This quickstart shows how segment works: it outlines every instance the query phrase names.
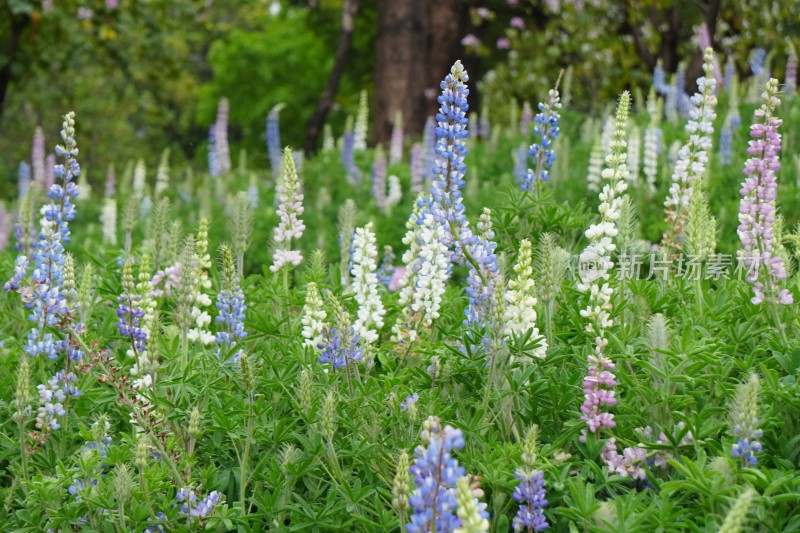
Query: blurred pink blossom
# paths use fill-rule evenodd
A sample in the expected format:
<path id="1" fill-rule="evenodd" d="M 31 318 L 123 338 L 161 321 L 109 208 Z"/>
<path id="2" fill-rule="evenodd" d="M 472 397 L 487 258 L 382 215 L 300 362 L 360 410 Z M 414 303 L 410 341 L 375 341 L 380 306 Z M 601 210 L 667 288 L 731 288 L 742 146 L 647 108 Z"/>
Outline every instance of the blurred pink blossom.
<path id="1" fill-rule="evenodd" d="M 479 18 L 483 19 L 487 19 L 491 16 L 491 12 L 488 8 L 484 7 L 480 7 L 476 9 L 476 13 Z"/>
<path id="2" fill-rule="evenodd" d="M 118 0 L 106 0 L 106 8 L 109 10 L 113 10 L 117 8 L 119 3 Z"/>
<path id="3" fill-rule="evenodd" d="M 78 8 L 77 15 L 78 20 L 89 20 L 93 17 L 93 12 L 90 8 L 83 6 Z"/>
<path id="4" fill-rule="evenodd" d="M 505 37 L 500 37 L 497 41 L 496 45 L 497 49 L 509 49 L 511 45 L 511 44 L 509 39 Z"/>
<path id="5" fill-rule="evenodd" d="M 520 17 L 513 17 L 510 21 L 509 25 L 514 28 L 523 29 L 525 25 L 523 19 Z"/>
<path id="6" fill-rule="evenodd" d="M 404 278 L 405 274 L 405 267 L 397 267 L 394 271 L 388 285 L 388 291 L 395 292 L 402 287 L 401 283 Z"/>
<path id="7" fill-rule="evenodd" d="M 473 34 L 467 34 L 461 41 L 462 45 L 468 48 L 476 48 L 480 46 L 481 42 L 479 38 Z"/>

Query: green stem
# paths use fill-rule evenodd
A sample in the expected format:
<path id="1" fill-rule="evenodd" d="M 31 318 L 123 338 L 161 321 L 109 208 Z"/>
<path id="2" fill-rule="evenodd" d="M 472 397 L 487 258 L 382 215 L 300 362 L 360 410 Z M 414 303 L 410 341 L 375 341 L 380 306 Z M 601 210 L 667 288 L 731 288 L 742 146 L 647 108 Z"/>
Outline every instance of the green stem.
<path id="1" fill-rule="evenodd" d="M 247 464 L 251 445 L 253 438 L 254 426 L 253 428 L 254 417 L 253 396 L 252 392 L 248 392 L 248 414 L 246 439 L 241 462 L 241 469 L 240 500 L 243 514 L 247 514 L 246 505 L 246 488 L 248 479 L 247 478 Z"/>

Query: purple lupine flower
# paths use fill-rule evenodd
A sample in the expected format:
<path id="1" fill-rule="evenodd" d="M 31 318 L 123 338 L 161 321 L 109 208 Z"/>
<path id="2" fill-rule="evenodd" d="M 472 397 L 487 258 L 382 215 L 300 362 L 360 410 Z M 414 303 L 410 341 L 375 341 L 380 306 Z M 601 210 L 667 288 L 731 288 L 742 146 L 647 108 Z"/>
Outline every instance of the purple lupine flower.
<path id="1" fill-rule="evenodd" d="M 510 49 L 511 45 L 511 43 L 509 39 L 505 37 L 502 37 L 497 40 L 496 44 L 496 48 L 502 50 Z"/>
<path id="2" fill-rule="evenodd" d="M 465 471 L 452 456 L 452 452 L 463 448 L 465 444 L 461 430 L 446 425 L 443 429 L 437 417 L 429 417 L 423 425 L 422 437 L 428 447 L 418 446 L 415 451 L 416 458 L 414 464 L 410 466 L 409 470 L 415 481 L 416 487 L 409 499 L 409 503 L 413 510 L 406 528 L 409 533 L 426 533 L 433 531 L 440 533 L 449 533 L 462 524 L 456 513 L 457 506 L 456 483 L 459 478 L 465 475 Z"/>
<path id="3" fill-rule="evenodd" d="M 8 246 L 9 241 L 9 237 L 11 230 L 12 225 L 10 223 L 8 214 L 4 204 L 0 203 L 0 253 Z"/>
<path id="4" fill-rule="evenodd" d="M 46 183 L 45 146 L 45 139 L 44 134 L 41 128 L 37 127 L 34 134 L 31 155 L 32 175 L 34 183 L 39 187 L 46 190 Z"/>
<path id="5" fill-rule="evenodd" d="M 218 106 L 216 121 L 213 126 L 215 130 L 215 145 L 220 171 L 223 175 L 231 171 L 231 163 L 228 139 L 229 99 L 222 97 Z"/>
<path id="6" fill-rule="evenodd" d="M 326 364 L 330 363 L 335 371 L 339 369 L 352 364 L 356 364 L 363 359 L 364 349 L 359 343 L 360 337 L 356 335 L 354 329 L 350 326 L 343 331 L 337 327 L 330 328 L 326 327 L 323 331 L 323 341 L 316 347 L 320 350 L 321 354 L 318 358 L 319 362 Z"/>
<path id="7" fill-rule="evenodd" d="M 180 512 L 188 515 L 193 518 L 199 518 L 204 519 L 213 513 L 214 509 L 220 502 L 221 494 L 217 491 L 212 491 L 205 497 L 198 501 L 198 495 L 196 491 L 185 487 L 180 489 L 176 495 L 176 500 L 181 501 Z"/>
<path id="8" fill-rule="evenodd" d="M 521 17 L 515 16 L 510 20 L 509 25 L 510 27 L 519 29 L 523 29 L 525 26 L 523 19 Z"/>
<path id="9" fill-rule="evenodd" d="M 66 412 L 62 404 L 66 400 L 67 396 L 79 397 L 82 393 L 73 384 L 77 378 L 73 373 L 69 372 L 60 371 L 49 379 L 47 384 L 39 384 L 37 388 L 39 392 L 39 406 L 36 419 L 36 428 L 46 433 L 60 429 L 59 417 L 65 416 Z"/>
<path id="10" fill-rule="evenodd" d="M 31 183 L 31 166 L 25 161 L 21 161 L 18 168 L 18 198 L 22 199 L 26 197 L 29 191 Z"/>
<path id="11" fill-rule="evenodd" d="M 115 170 L 112 164 L 108 169 L 105 185 L 104 194 L 105 198 L 114 198 L 116 194 L 116 175 Z"/>
<path id="12" fill-rule="evenodd" d="M 409 410 L 415 406 L 419 399 L 419 394 L 415 392 L 411 395 L 407 396 L 400 406 L 400 410 Z"/>
<path id="13" fill-rule="evenodd" d="M 372 193 L 380 210 L 386 208 L 386 185 L 387 163 L 385 154 L 382 148 L 379 146 L 376 151 L 372 169 Z"/>
<path id="14" fill-rule="evenodd" d="M 80 167 L 75 157 L 79 154 L 74 135 L 74 113 L 70 112 L 64 118 L 61 135 L 65 145 L 56 145 L 56 153 L 65 160 L 64 164 L 55 166 L 54 174 L 62 181 L 50 187 L 49 196 L 52 202 L 42 209 L 41 229 L 38 241 L 34 244 L 32 258 L 34 262 L 34 268 L 31 276 L 32 286 L 20 288 L 19 283 L 22 278 L 15 272 L 15 283 L 6 284 L 10 290 L 16 290 L 22 293 L 26 309 L 32 310 L 28 317 L 35 325 L 27 336 L 27 343 L 24 349 L 31 357 L 42 353 L 52 360 L 56 359 L 59 351 L 66 349 L 67 343 L 63 340 L 56 340 L 51 332 L 44 331 L 49 327 L 56 327 L 60 317 L 68 312 L 66 300 L 61 291 L 65 258 L 63 244 L 70 241 L 70 233 L 68 223 L 75 218 L 75 207 L 70 201 L 79 194 L 73 179 L 80 175 Z M 17 266 L 27 265 L 27 258 L 18 259 Z"/>
<path id="15" fill-rule="evenodd" d="M 756 454 L 762 451 L 762 445 L 759 440 L 763 436 L 763 432 L 759 427 L 759 420 L 758 415 L 761 386 L 760 379 L 757 374 L 751 374 L 749 380 L 737 386 L 735 397 L 731 411 L 732 418 L 731 425 L 731 434 L 737 439 L 732 446 L 731 451 L 732 456 L 741 459 L 743 466 L 755 466 L 759 463 Z"/>
<path id="16" fill-rule="evenodd" d="M 521 144 L 514 152 L 514 158 L 513 175 L 517 184 L 521 187 L 524 186 L 527 174 L 527 159 L 528 149 L 525 144 Z"/>
<path id="17" fill-rule="evenodd" d="M 498 267 L 495 251 L 497 244 L 493 242 L 494 234 L 491 221 L 491 211 L 485 207 L 477 225 L 480 236 L 473 236 L 467 246 L 467 251 L 470 257 L 466 291 L 469 301 L 464 322 L 464 326 L 483 325 L 491 317 L 495 304 Z"/>
<path id="18" fill-rule="evenodd" d="M 789 96 L 793 96 L 797 89 L 797 74 L 798 60 L 796 52 L 792 49 L 788 55 L 785 73 L 785 91 Z"/>
<path id="19" fill-rule="evenodd" d="M 424 189 L 424 168 L 423 149 L 421 143 L 414 143 L 412 146 L 410 156 L 410 185 L 411 193 L 415 195 L 421 193 Z"/>
<path id="20" fill-rule="evenodd" d="M 542 509 L 547 506 L 546 493 L 544 487 L 544 474 L 540 471 L 528 471 L 519 468 L 514 476 L 521 481 L 513 493 L 514 499 L 521 504 L 514 521 L 514 531 L 542 531 L 549 527 L 547 520 L 543 513 Z"/>
<path id="21" fill-rule="evenodd" d="M 533 112 L 530 103 L 526 101 L 523 105 L 522 112 L 520 116 L 520 125 L 519 123 L 520 135 L 527 136 L 529 132 L 530 126 L 533 120 Z"/>
<path id="22" fill-rule="evenodd" d="M 360 171 L 355 162 L 355 137 L 352 128 L 348 128 L 345 132 L 343 137 L 341 155 L 342 161 L 351 184 L 358 184 L 360 179 Z"/>
<path id="23" fill-rule="evenodd" d="M 426 182 L 431 181 L 435 175 L 436 147 L 437 143 L 436 128 L 436 123 L 433 117 L 427 117 L 423 132 L 423 167 L 424 169 L 423 176 Z"/>
<path id="24" fill-rule="evenodd" d="M 217 139 L 216 141 L 217 131 L 216 124 L 212 124 L 209 128 L 207 155 L 208 159 L 209 175 L 212 177 L 218 177 L 221 173 L 221 169 L 217 146 Z"/>
<path id="25" fill-rule="evenodd" d="M 142 295 L 136 293 L 132 269 L 132 263 L 129 258 L 123 266 L 122 283 L 123 293 L 117 298 L 118 306 L 117 313 L 118 321 L 117 326 L 120 334 L 130 339 L 131 347 L 136 358 L 146 349 L 147 331 L 141 326 L 146 313 L 141 306 Z"/>
<path id="26" fill-rule="evenodd" d="M 742 259 L 748 273 L 746 279 L 753 284 L 754 297 L 750 300 L 756 305 L 768 300 L 783 304 L 790 304 L 794 301 L 791 292 L 778 286 L 787 276 L 786 268 L 780 255 L 775 254 L 773 228 L 776 212 L 777 181 L 776 172 L 780 168 L 779 155 L 782 140 L 777 128 L 783 123 L 774 113 L 780 102 L 778 95 L 778 81 L 773 78 L 768 81 L 762 97 L 763 104 L 754 114 L 755 123 L 751 126 L 748 152 L 752 157 L 745 162 L 744 172 L 747 176 L 740 191 L 742 198 L 740 204 L 738 233 L 743 246 Z"/>
<path id="27" fill-rule="evenodd" d="M 674 102 L 675 110 L 680 117 L 688 117 L 690 106 L 690 96 L 685 92 L 686 80 L 685 70 L 679 69 L 675 75 L 673 89 L 675 97 Z"/>
<path id="28" fill-rule="evenodd" d="M 764 66 L 767 54 L 766 50 L 760 47 L 754 49 L 752 53 L 750 61 L 750 65 L 751 71 L 754 76 L 760 76 L 764 71 Z"/>
<path id="29" fill-rule="evenodd" d="M 395 268 L 393 264 L 395 256 L 392 246 L 386 245 L 384 248 L 384 256 L 382 261 L 377 270 L 378 281 L 384 286 L 388 287 L 394 275 Z"/>
<path id="30" fill-rule="evenodd" d="M 662 63 L 659 61 L 656 65 L 653 72 L 653 86 L 658 94 L 665 96 L 669 95 L 672 91 L 672 87 L 666 83 L 666 73 L 663 68 Z"/>
<path id="31" fill-rule="evenodd" d="M 272 108 L 266 119 L 266 135 L 267 149 L 270 162 L 270 166 L 272 170 L 273 180 L 277 180 L 281 172 L 282 152 L 280 132 L 279 113 L 283 106 L 281 103 Z"/>
<path id="32" fill-rule="evenodd" d="M 698 28 L 698 37 L 700 52 L 703 53 L 709 48 L 713 48 L 710 32 L 707 24 L 705 22 Z M 715 56 L 713 62 L 714 76 L 718 86 L 723 84 L 723 77 L 718 60 Z"/>
<path id="33" fill-rule="evenodd" d="M 730 91 L 736 72 L 735 64 L 732 55 L 729 55 L 724 68 L 724 73 L 723 78 L 724 88 L 726 92 Z"/>
<path id="34" fill-rule="evenodd" d="M 45 188 L 49 190 L 49 189 L 55 182 L 55 170 L 56 158 L 54 154 L 48 154 L 45 160 Z"/>
<path id="35" fill-rule="evenodd" d="M 220 311 L 215 321 L 221 325 L 214 340 L 221 347 L 216 356 L 221 357 L 221 351 L 224 346 L 228 354 L 232 354 L 228 362 L 238 362 L 242 353 L 241 349 L 232 353 L 237 344 L 238 340 L 246 337 L 247 333 L 244 329 L 245 312 L 247 308 L 237 272 L 235 258 L 231 250 L 223 246 L 222 253 L 222 286 L 217 296 L 216 308 Z"/>
<path id="36" fill-rule="evenodd" d="M 549 181 L 549 170 L 555 162 L 556 157 L 552 145 L 553 141 L 559 137 L 559 123 L 560 115 L 558 111 L 561 106 L 558 88 L 560 77 L 556 84 L 548 93 L 549 98 L 547 102 L 539 102 L 538 107 L 540 112 L 533 119 L 534 124 L 533 131 L 539 142 L 531 145 L 527 155 L 534 160 L 534 169 L 528 169 L 525 180 L 521 186 L 521 190 L 532 190 L 540 181 Z"/>
<path id="37" fill-rule="evenodd" d="M 401 112 L 398 111 L 395 118 L 392 131 L 389 149 L 389 164 L 396 164 L 401 162 L 403 157 L 403 151 L 404 133 L 402 116 Z"/>
<path id="38" fill-rule="evenodd" d="M 719 156 L 719 162 L 721 166 L 729 166 L 732 162 L 732 157 L 733 131 L 730 114 L 725 121 L 720 133 Z"/>

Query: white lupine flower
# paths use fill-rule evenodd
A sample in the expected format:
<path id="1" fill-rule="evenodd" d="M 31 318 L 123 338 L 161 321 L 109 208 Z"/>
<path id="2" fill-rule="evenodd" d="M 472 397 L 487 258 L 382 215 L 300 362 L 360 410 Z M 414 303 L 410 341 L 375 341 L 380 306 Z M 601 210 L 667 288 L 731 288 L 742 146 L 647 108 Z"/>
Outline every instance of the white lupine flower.
<path id="1" fill-rule="evenodd" d="M 708 152 L 712 145 L 713 121 L 716 117 L 715 108 L 717 102 L 716 93 L 716 81 L 713 68 L 713 49 L 707 48 L 705 52 L 703 69 L 706 76 L 697 79 L 698 91 L 692 96 L 688 122 L 685 128 L 691 135 L 679 151 L 672 176 L 672 183 L 665 201 L 666 221 L 670 229 L 664 235 L 662 243 L 671 249 L 679 246 L 677 240 L 683 233 L 686 220 L 686 214 L 694 185 L 701 179 L 708 163 Z"/>
<path id="2" fill-rule="evenodd" d="M 115 198 L 105 198 L 101 213 L 101 220 L 103 241 L 112 245 L 117 245 L 117 204 Z"/>
<path id="3" fill-rule="evenodd" d="M 639 180 L 640 168 L 640 163 L 641 143 L 642 141 L 640 128 L 636 126 L 632 126 L 628 141 L 628 164 L 629 176 L 628 178 L 631 183 L 637 184 Z"/>
<path id="4" fill-rule="evenodd" d="M 134 196 L 139 199 L 143 198 L 145 192 L 146 182 L 146 168 L 143 160 L 139 159 L 136 163 L 133 176 L 132 187 Z"/>
<path id="5" fill-rule="evenodd" d="M 402 187 L 399 178 L 395 175 L 390 175 L 388 178 L 388 193 L 385 200 L 386 208 L 389 209 L 400 203 L 402 199 Z"/>
<path id="6" fill-rule="evenodd" d="M 292 239 L 300 239 L 305 229 L 303 222 L 299 217 L 304 211 L 303 203 L 303 194 L 300 188 L 300 183 L 290 148 L 285 148 L 284 153 L 284 176 L 279 187 L 280 206 L 278 212 L 280 219 L 279 225 L 274 229 L 274 240 L 280 247 L 273 253 L 273 265 L 269 268 L 273 272 L 277 272 L 288 265 L 298 266 L 302 260 L 302 255 L 300 251 L 290 250 Z"/>
<path id="7" fill-rule="evenodd" d="M 385 309 L 378 293 L 377 259 L 378 255 L 375 236 L 372 230 L 372 222 L 355 230 L 353 245 L 353 261 L 351 272 L 353 279 L 353 288 L 355 299 L 359 307 L 356 320 L 353 326 L 354 330 L 366 344 L 371 344 L 378 339 L 377 331 L 371 327 L 379 329 L 383 327 L 383 320 Z"/>
<path id="8" fill-rule="evenodd" d="M 354 129 L 353 150 L 357 152 L 367 150 L 367 142 L 369 111 L 367 90 L 363 90 L 360 94 L 359 106 Z"/>
<path id="9" fill-rule="evenodd" d="M 304 345 L 315 349 L 323 342 L 323 332 L 327 326 L 326 322 L 327 314 L 323 307 L 323 302 L 320 296 L 316 283 L 310 281 L 307 286 L 307 291 L 305 303 L 303 308 L 302 325 L 302 336 L 305 338 Z"/>
<path id="10" fill-rule="evenodd" d="M 163 153 L 157 171 L 154 193 L 156 198 L 169 188 L 170 177 L 169 158 L 169 150 L 167 147 Z"/>
<path id="11" fill-rule="evenodd" d="M 591 150 L 590 157 L 587 180 L 588 182 L 588 189 L 597 193 L 600 189 L 601 174 L 603 162 L 603 154 L 602 145 L 599 138 L 594 143 Z"/>
<path id="12" fill-rule="evenodd" d="M 504 336 L 522 335 L 532 330 L 531 339 L 539 338 L 539 331 L 536 325 L 537 315 L 535 308 L 537 301 L 535 284 L 533 279 L 532 258 L 532 249 L 530 241 L 526 239 L 521 242 L 517 263 L 513 269 L 517 276 L 508 282 L 508 288 L 505 293 Z M 546 357 L 547 343 L 542 337 L 541 344 L 534 352 L 535 357 L 542 358 Z"/>

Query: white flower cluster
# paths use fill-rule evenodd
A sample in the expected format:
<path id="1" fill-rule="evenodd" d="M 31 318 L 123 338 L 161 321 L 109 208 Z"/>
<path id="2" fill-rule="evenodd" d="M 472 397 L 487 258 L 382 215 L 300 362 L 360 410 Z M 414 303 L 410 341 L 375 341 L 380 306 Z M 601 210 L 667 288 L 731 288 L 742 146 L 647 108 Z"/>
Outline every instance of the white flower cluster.
<path id="1" fill-rule="evenodd" d="M 307 285 L 306 299 L 303 309 L 303 314 L 301 322 L 303 327 L 302 331 L 302 335 L 305 340 L 303 344 L 316 350 L 323 341 L 323 332 L 327 326 L 325 321 L 327 317 L 316 283 L 310 281 Z"/>
<path id="2" fill-rule="evenodd" d="M 628 178 L 630 183 L 637 184 L 639 180 L 640 170 L 640 157 L 642 146 L 642 137 L 640 128 L 634 125 L 631 129 L 628 140 L 628 160 L 627 165 L 629 173 Z"/>
<path id="3" fill-rule="evenodd" d="M 385 199 L 385 205 L 386 209 L 390 209 L 400 203 L 403 194 L 400 179 L 395 175 L 390 175 L 388 178 L 388 193 Z"/>
<path id="4" fill-rule="evenodd" d="M 535 308 L 537 302 L 535 282 L 533 278 L 532 259 L 532 248 L 530 240 L 526 239 L 520 243 L 519 255 L 514 270 L 516 277 L 508 282 L 508 287 L 505 293 L 504 330 L 504 336 L 523 335 L 532 329 L 531 339 L 539 338 L 539 331 L 536 326 L 537 314 Z M 543 338 L 541 344 L 534 352 L 535 357 L 542 358 L 546 357 L 547 343 Z"/>
<path id="5" fill-rule="evenodd" d="M 108 197 L 104 199 L 104 203 L 102 207 L 100 220 L 102 227 L 102 236 L 104 242 L 113 245 L 117 245 L 117 203 L 115 198 Z"/>
<path id="6" fill-rule="evenodd" d="M 647 184 L 648 194 L 653 195 L 656 190 L 656 182 L 658 171 L 658 157 L 662 150 L 663 135 L 659 125 L 661 117 L 662 106 L 652 87 L 647 102 L 647 109 L 649 117 L 649 122 L 644 135 L 643 171 Z"/>
<path id="7" fill-rule="evenodd" d="M 590 157 L 587 180 L 589 190 L 595 192 L 599 192 L 600 188 L 602 165 L 603 167 L 603 151 L 600 139 L 598 137 L 593 145 L 590 153 Z"/>
<path id="8" fill-rule="evenodd" d="M 369 110 L 367 90 L 363 90 L 360 94 L 359 106 L 355 123 L 354 131 L 353 150 L 357 152 L 364 151 L 367 149 L 367 140 L 368 130 Z"/>
<path id="9" fill-rule="evenodd" d="M 356 320 L 353 326 L 355 331 L 366 344 L 371 344 L 378 339 L 377 331 L 372 326 L 378 329 L 382 328 L 385 309 L 378 293 L 377 261 L 378 255 L 375 234 L 371 231 L 373 223 L 369 222 L 366 226 L 356 229 L 353 244 L 353 261 L 351 272 L 353 279 L 353 289 L 355 299 L 359 306 Z"/>
<path id="10" fill-rule="evenodd" d="M 278 211 L 280 219 L 279 225 L 274 229 L 274 240 L 280 247 L 273 253 L 273 265 L 269 268 L 273 272 L 277 272 L 288 265 L 297 266 L 302 260 L 302 255 L 300 251 L 290 249 L 291 239 L 301 239 L 305 227 L 299 216 L 304 212 L 303 201 L 303 194 L 300 188 L 300 183 L 290 147 L 284 150 L 284 177 L 279 187 L 279 193 L 280 205 Z"/>
<path id="11" fill-rule="evenodd" d="M 673 237 L 681 235 L 684 229 L 686 214 L 694 185 L 703 177 L 708 161 L 708 151 L 712 148 L 713 121 L 716 117 L 715 108 L 717 101 L 716 94 L 716 83 L 713 67 L 713 49 L 707 48 L 705 52 L 703 69 L 706 76 L 697 79 L 698 91 L 692 96 L 688 122 L 685 129 L 691 135 L 681 148 L 674 168 L 668 196 L 665 201 L 666 219 Z"/>
<path id="12" fill-rule="evenodd" d="M 196 272 L 197 282 L 195 289 L 194 304 L 191 310 L 191 315 L 196 326 L 188 331 L 187 338 L 191 341 L 198 341 L 206 346 L 215 342 L 215 335 L 205 328 L 210 324 L 212 319 L 209 313 L 204 309 L 212 305 L 212 301 L 208 295 L 202 292 L 202 289 L 207 289 L 211 287 L 208 271 L 211 266 L 211 260 L 208 251 L 208 223 L 206 219 L 201 219 L 197 233 L 196 248 L 197 268 Z"/>
<path id="13" fill-rule="evenodd" d="M 606 166 L 601 175 L 606 182 L 599 196 L 601 203 L 598 209 L 602 220 L 597 224 L 592 224 L 585 234 L 590 243 L 580 256 L 578 289 L 584 292 L 590 291 L 589 306 L 580 312 L 582 317 L 589 319 L 586 328 L 587 332 L 598 334 L 595 342 L 597 351 L 601 355 L 607 342 L 602 331 L 614 324 L 610 313 L 612 308 L 611 297 L 614 292 L 608 282 L 613 264 L 610 254 L 617 248 L 613 241 L 618 232 L 616 225 L 627 186 L 626 180 L 628 172 L 625 133 L 630 104 L 630 95 L 626 90 L 621 97 L 617 111 L 615 129 L 609 145 L 610 152 L 606 158 Z"/>

